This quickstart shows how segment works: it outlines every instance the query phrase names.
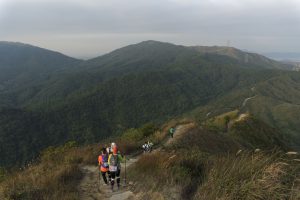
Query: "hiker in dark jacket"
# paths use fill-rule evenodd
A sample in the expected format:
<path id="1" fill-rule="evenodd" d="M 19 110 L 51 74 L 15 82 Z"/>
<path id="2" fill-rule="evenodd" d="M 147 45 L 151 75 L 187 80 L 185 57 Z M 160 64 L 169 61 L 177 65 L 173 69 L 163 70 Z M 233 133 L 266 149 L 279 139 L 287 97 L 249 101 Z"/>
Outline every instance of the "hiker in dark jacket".
<path id="1" fill-rule="evenodd" d="M 175 132 L 175 128 L 171 127 L 169 130 L 170 137 L 171 137 L 172 139 Z"/>

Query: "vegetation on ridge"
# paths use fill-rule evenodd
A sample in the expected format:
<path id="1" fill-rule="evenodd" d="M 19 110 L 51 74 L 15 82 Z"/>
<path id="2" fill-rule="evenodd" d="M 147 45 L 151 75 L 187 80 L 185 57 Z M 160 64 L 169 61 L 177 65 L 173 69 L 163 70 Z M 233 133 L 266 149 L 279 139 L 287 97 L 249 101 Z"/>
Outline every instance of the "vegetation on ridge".
<path id="1" fill-rule="evenodd" d="M 267 149 L 259 144 L 265 140 L 257 138 L 257 145 L 251 146 L 245 143 L 247 138 L 242 141 L 234 136 L 213 131 L 206 131 L 203 127 L 190 130 L 172 146 L 165 147 L 160 151 L 142 156 L 130 171 L 130 176 L 137 182 L 134 187 L 136 193 L 141 196 L 140 199 L 151 199 L 154 197 L 158 199 L 203 199 L 207 200 L 222 199 L 246 199 L 250 200 L 259 199 L 286 199 L 295 200 L 299 198 L 300 185 L 298 181 L 300 173 L 299 164 L 295 156 L 287 156 L 284 151 L 277 149 L 269 149 L 273 146 L 272 141 L 276 136 L 271 135 Z M 251 132 L 259 135 L 260 129 L 268 125 L 261 124 L 256 126 Z M 240 127 L 240 132 L 247 131 L 247 127 Z M 254 119 L 245 119 L 244 123 L 246 124 Z M 253 152 L 256 147 L 262 148 Z"/>
<path id="2" fill-rule="evenodd" d="M 74 60 L 56 53 L 35 49 L 56 60 L 52 56 L 57 56 L 58 63 L 47 62 L 47 66 L 55 66 L 45 73 L 31 74 L 29 82 L 16 78 L 2 84 L 5 89 L 0 91 L 0 156 L 4 158 L 0 160 L 0 166 L 23 165 L 37 156 L 39 151 L 50 145 L 60 145 L 70 140 L 74 140 L 82 144 L 90 143 L 114 135 L 119 135 L 128 128 L 137 127 L 150 121 L 159 124 L 168 119 L 187 113 L 191 113 L 194 109 L 198 108 L 195 112 L 199 121 L 206 120 L 207 113 L 211 112 L 216 115 L 240 108 L 244 100 L 253 95 L 259 95 L 247 103 L 241 110 L 247 110 L 268 124 L 284 133 L 297 135 L 300 123 L 296 123 L 298 106 L 297 96 L 299 92 L 298 81 L 300 75 L 296 72 L 262 69 L 266 62 L 262 63 L 259 69 L 250 63 L 243 63 L 231 56 L 206 53 L 202 54 L 192 48 L 153 41 L 147 41 L 137 44 L 122 48 L 100 57 L 87 61 Z M 36 65 L 31 67 L 45 66 L 40 60 L 36 60 Z M 8 83 L 16 88 L 6 88 Z M 255 92 L 251 91 L 252 87 L 258 88 Z M 33 58 L 24 54 L 26 59 Z M 287 91 L 285 97 L 281 91 Z"/>

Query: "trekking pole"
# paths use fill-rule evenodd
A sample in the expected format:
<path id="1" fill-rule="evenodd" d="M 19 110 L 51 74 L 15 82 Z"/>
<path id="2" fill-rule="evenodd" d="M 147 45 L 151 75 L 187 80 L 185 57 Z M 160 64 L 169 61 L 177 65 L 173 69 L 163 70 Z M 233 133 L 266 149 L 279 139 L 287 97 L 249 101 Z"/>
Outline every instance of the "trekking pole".
<path id="1" fill-rule="evenodd" d="M 124 186 L 126 186 L 126 156 L 124 154 L 125 162 L 125 167 L 124 174 L 125 172 L 124 177 Z"/>
<path id="2" fill-rule="evenodd" d="M 99 186 L 99 190 L 101 186 L 101 178 L 100 165 L 98 168 L 98 176 L 99 182 L 98 180 Z"/>

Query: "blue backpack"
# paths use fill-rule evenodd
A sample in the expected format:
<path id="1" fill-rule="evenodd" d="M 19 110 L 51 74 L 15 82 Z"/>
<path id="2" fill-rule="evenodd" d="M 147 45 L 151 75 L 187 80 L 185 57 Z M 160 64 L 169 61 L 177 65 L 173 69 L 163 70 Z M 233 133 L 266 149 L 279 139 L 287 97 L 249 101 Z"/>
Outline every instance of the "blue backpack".
<path id="1" fill-rule="evenodd" d="M 104 168 L 109 168 L 108 161 L 108 154 L 104 154 L 106 155 L 102 155 L 102 162 L 101 166 Z"/>

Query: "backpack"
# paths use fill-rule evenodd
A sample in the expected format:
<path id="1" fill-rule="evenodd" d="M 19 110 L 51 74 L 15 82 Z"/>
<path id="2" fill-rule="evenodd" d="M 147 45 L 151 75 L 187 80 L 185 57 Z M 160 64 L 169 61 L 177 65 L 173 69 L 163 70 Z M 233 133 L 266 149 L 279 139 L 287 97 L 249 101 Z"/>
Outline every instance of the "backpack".
<path id="1" fill-rule="evenodd" d="M 111 147 L 107 147 L 107 153 L 110 154 L 112 153 L 112 151 Z"/>
<path id="2" fill-rule="evenodd" d="M 145 150 L 147 150 L 149 146 L 148 144 L 145 144 L 141 147 Z"/>
<path id="3" fill-rule="evenodd" d="M 118 168 L 119 161 L 118 160 L 118 155 L 114 155 L 112 154 L 110 159 L 109 166 L 109 171 L 114 172 L 116 172 Z"/>
<path id="4" fill-rule="evenodd" d="M 104 168 L 109 168 L 108 161 L 108 155 L 106 154 L 107 155 L 102 155 L 102 162 L 101 166 Z"/>

